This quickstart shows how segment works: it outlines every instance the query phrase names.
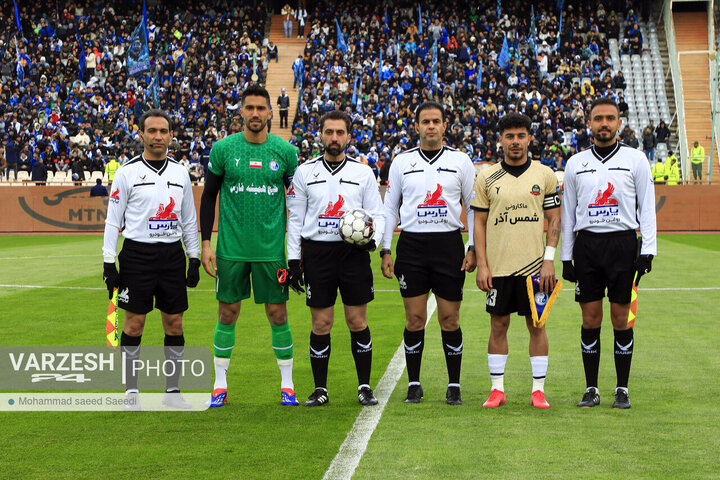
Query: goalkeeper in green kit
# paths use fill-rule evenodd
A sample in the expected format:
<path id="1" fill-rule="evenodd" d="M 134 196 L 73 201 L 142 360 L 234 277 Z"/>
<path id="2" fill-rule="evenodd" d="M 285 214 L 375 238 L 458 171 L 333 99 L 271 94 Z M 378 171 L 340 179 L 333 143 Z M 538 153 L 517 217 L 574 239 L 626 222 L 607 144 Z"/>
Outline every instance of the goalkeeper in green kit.
<path id="1" fill-rule="evenodd" d="M 241 301 L 250 297 L 251 283 L 255 302 L 264 304 L 272 332 L 272 345 L 281 373 L 281 404 L 286 405 L 297 405 L 292 378 L 293 352 L 292 336 L 288 322 L 286 304 L 288 293 L 285 284 L 293 285 L 297 283 L 292 274 L 282 286 L 277 279 L 277 270 L 286 268 L 285 247 L 286 213 L 285 188 L 289 185 L 298 162 L 296 148 L 277 136 L 267 133 L 267 123 L 272 114 L 269 94 L 262 86 L 252 85 L 243 92 L 241 114 L 245 123 L 244 132 L 234 134 L 220 140 L 212 146 L 200 210 L 200 218 L 202 241 L 202 264 L 206 272 L 216 279 L 216 297 L 219 302 L 219 316 L 214 335 L 215 384 L 208 407 L 224 406 L 228 398 L 226 377 L 235 340 L 235 324 L 239 315 Z M 218 193 L 220 193 L 217 254 L 213 253 L 210 242 L 213 228 L 215 207 Z"/>

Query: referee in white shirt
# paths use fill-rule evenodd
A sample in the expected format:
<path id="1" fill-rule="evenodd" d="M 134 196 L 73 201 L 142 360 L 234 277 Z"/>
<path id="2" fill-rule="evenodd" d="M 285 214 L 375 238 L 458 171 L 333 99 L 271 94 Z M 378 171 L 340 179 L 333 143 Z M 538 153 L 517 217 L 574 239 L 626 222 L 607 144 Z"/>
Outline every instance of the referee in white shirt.
<path id="1" fill-rule="evenodd" d="M 172 121 L 164 111 L 154 109 L 146 112 L 139 120 L 140 136 L 144 145 L 143 153 L 129 161 L 117 171 L 111 186 L 103 243 L 104 279 L 111 299 L 114 287 L 118 288 L 118 306 L 125 311 L 121 343 L 129 373 L 133 361 L 139 358 L 141 338 L 147 313 L 153 309 L 153 300 L 160 311 L 165 335 L 164 341 L 166 357 L 177 364 L 182 358 L 184 347 L 182 321 L 183 313 L 188 307 L 186 287 L 195 287 L 199 280 L 200 253 L 196 215 L 191 182 L 187 170 L 166 154 L 172 135 Z M 164 404 L 176 408 L 191 408 L 179 394 L 178 375 L 168 376 Z M 126 394 L 138 396 L 137 376 L 127 375 Z M 118 256 L 120 271 L 116 268 L 115 261 L 119 230 L 125 239 L 122 250 Z M 189 258 L 187 276 L 185 272 L 186 263 L 182 242 Z M 136 399 L 128 405 L 140 406 Z"/>
<path id="2" fill-rule="evenodd" d="M 473 231 L 473 211 L 470 206 L 475 176 L 475 170 L 467 154 L 443 145 L 443 136 L 448 122 L 442 104 L 428 100 L 417 107 L 415 114 L 416 127 L 420 137 L 420 146 L 398 154 L 393 160 L 389 174 L 389 184 L 384 197 L 386 223 L 381 252 L 383 275 L 388 278 L 397 277 L 406 315 L 404 342 L 409 384 L 406 403 L 419 403 L 423 396 L 420 375 L 429 293 L 432 289 L 436 299 L 449 380 L 446 396 L 447 404 L 461 405 L 460 376 L 463 343 L 459 320 L 459 313 L 466 272 L 472 272 L 477 264 L 471 232 L 467 253 L 463 244 L 461 214 L 464 203 L 469 232 Z M 392 244 L 394 230 L 398 222 L 402 232 L 398 240 L 394 268 L 390 248 Z"/>
<path id="3" fill-rule="evenodd" d="M 563 278 L 575 283 L 575 300 L 580 303 L 582 314 L 581 347 L 586 380 L 586 392 L 577 406 L 587 408 L 599 405 L 598 373 L 600 354 L 600 332 L 603 315 L 602 301 L 606 291 L 610 304 L 610 313 L 614 334 L 614 354 L 617 379 L 613 408 L 629 409 L 628 383 L 634 342 L 633 329 L 627 326 L 634 278 L 637 273 L 637 283 L 642 275 L 650 272 L 652 259 L 656 252 L 656 223 L 654 187 L 650 167 L 644 154 L 619 142 L 615 136 L 621 125 L 618 107 L 614 100 L 606 97 L 594 100 L 590 109 L 590 123 L 594 143 L 592 147 L 571 157 L 565 170 L 562 205 L 562 226 L 561 259 L 563 263 Z M 636 237 L 636 228 L 640 228 L 641 240 Z"/>
<path id="4" fill-rule="evenodd" d="M 329 400 L 326 382 L 331 347 L 330 334 L 334 321 L 334 308 L 339 288 L 344 308 L 345 320 L 350 330 L 351 346 L 358 378 L 358 400 L 363 405 L 374 405 L 378 403 L 369 384 L 372 358 L 372 340 L 367 321 L 367 304 L 374 298 L 373 279 L 369 252 L 376 248 L 376 239 L 361 247 L 352 246 L 341 240 L 338 230 L 338 223 L 341 216 L 357 208 L 365 209 L 374 218 L 378 242 L 384 232 L 384 211 L 376 179 L 370 167 L 346 155 L 345 151 L 350 139 L 351 119 L 345 112 L 334 110 L 325 114 L 320 120 L 320 132 L 325 154 L 303 164 L 295 172 L 287 201 L 289 213 L 288 226 L 288 259 L 293 287 L 300 290 L 303 271 L 306 289 L 306 303 L 310 307 L 312 318 L 312 330 L 310 338 L 310 356 L 315 388 L 305 405 L 310 407 L 325 405 Z"/>

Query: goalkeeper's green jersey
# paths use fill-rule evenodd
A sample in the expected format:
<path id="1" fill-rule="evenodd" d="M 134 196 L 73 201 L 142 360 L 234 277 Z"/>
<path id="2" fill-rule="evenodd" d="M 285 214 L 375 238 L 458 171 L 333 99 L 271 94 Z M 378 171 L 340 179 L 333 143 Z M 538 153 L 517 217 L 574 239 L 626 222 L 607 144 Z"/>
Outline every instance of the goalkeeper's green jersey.
<path id="1" fill-rule="evenodd" d="M 254 144 L 247 141 L 242 133 L 236 133 L 220 140 L 212 146 L 208 167 L 210 172 L 223 178 L 220 194 L 219 209 L 219 234 L 216 254 L 218 258 L 236 261 L 285 261 L 286 205 L 284 177 L 291 178 L 298 164 L 296 148 L 278 136 L 270 134 L 263 144 Z"/>

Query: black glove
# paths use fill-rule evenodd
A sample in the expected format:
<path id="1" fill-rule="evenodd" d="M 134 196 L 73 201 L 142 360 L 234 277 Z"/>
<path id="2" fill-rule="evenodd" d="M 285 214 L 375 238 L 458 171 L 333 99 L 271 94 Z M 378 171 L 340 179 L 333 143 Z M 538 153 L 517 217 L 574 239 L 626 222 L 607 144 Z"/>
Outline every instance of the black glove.
<path id="1" fill-rule="evenodd" d="M 114 288 L 118 286 L 118 279 L 119 275 L 118 271 L 114 262 L 104 262 L 103 280 L 106 284 L 109 295 L 109 299 L 111 300 L 113 296 L 113 292 Z"/>
<path id="2" fill-rule="evenodd" d="M 377 247 L 376 243 L 374 239 L 371 239 L 370 241 L 362 245 L 355 244 L 355 247 L 363 251 L 371 252 L 375 251 Z"/>
<path id="3" fill-rule="evenodd" d="M 192 288 L 196 287 L 199 281 L 199 268 L 201 263 L 198 258 L 189 258 L 188 268 L 187 273 L 186 282 L 186 286 Z"/>
<path id="4" fill-rule="evenodd" d="M 575 283 L 577 279 L 575 272 L 574 266 L 572 261 L 563 261 L 563 268 L 562 275 L 563 279 L 567 280 L 567 281 Z"/>
<path id="5" fill-rule="evenodd" d="M 640 280 L 643 275 L 651 272 L 652 268 L 652 263 L 653 255 L 639 255 L 635 263 L 635 269 L 637 273 L 637 277 L 635 285 L 639 285 Z"/>
<path id="6" fill-rule="evenodd" d="M 302 270 L 300 266 L 300 260 L 290 260 L 288 263 L 289 269 L 289 273 L 286 284 L 290 286 L 293 290 L 299 294 L 305 292 L 304 286 L 303 275 Z"/>

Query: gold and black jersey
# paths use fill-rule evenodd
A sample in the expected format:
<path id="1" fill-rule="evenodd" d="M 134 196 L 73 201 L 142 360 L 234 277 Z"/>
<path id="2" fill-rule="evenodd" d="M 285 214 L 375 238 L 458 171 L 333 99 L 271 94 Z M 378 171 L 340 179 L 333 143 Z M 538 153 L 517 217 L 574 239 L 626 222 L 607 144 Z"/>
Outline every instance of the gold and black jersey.
<path id="1" fill-rule="evenodd" d="M 489 269 L 494 277 L 535 275 L 539 272 L 543 259 L 545 242 L 543 238 L 544 224 L 544 210 L 558 208 L 560 204 L 557 179 L 552 169 L 530 160 L 526 164 L 517 167 L 508 165 L 503 162 L 482 170 L 476 178 L 471 206 L 475 210 L 488 212 L 486 227 L 486 254 Z"/>

